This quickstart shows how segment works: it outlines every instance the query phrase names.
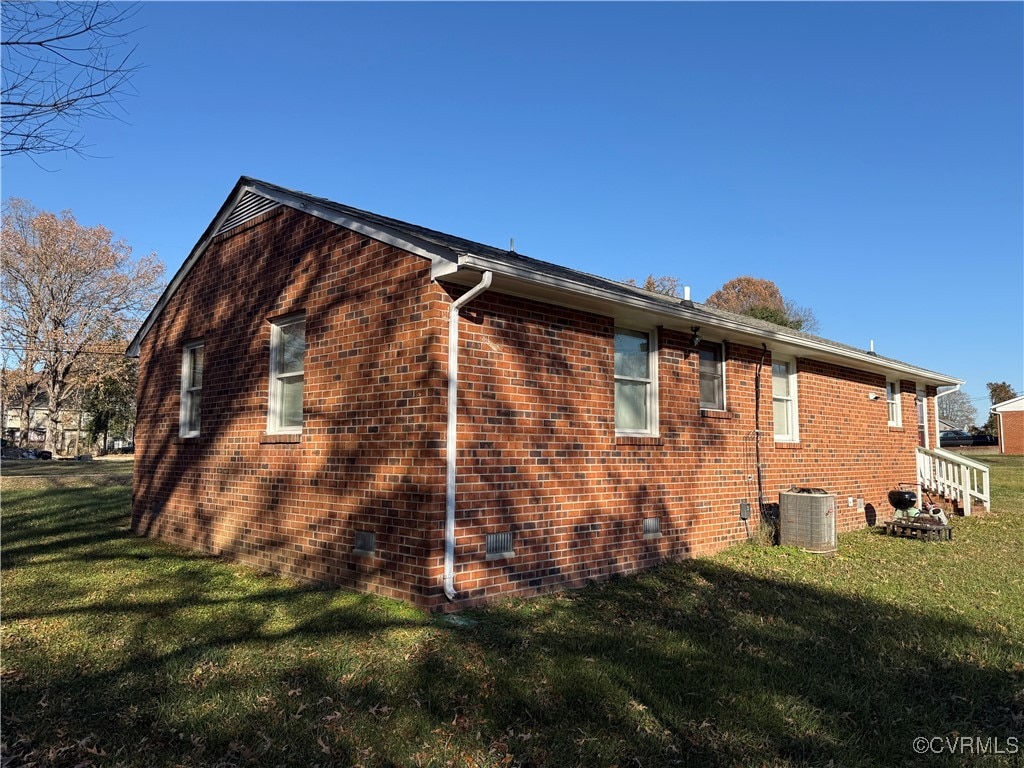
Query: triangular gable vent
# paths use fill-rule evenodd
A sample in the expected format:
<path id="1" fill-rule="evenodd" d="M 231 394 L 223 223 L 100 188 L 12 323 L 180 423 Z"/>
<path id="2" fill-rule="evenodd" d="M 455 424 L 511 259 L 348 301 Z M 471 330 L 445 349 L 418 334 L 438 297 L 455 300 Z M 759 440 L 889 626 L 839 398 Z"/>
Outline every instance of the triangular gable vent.
<path id="1" fill-rule="evenodd" d="M 215 234 L 220 234 L 240 225 L 280 205 L 278 202 L 251 191 L 247 191 L 242 197 L 228 216 L 223 222 Z"/>

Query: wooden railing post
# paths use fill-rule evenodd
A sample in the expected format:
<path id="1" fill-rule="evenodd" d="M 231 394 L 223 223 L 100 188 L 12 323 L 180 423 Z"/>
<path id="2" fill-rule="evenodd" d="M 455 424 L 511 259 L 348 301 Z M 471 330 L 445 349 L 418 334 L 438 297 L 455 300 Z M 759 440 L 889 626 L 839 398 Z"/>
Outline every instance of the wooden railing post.
<path id="1" fill-rule="evenodd" d="M 961 505 L 964 515 L 971 515 L 973 508 L 973 502 L 978 501 L 987 509 L 990 503 L 990 474 L 987 466 L 972 459 L 940 449 L 928 449 L 918 447 L 918 475 L 922 488 Z"/>

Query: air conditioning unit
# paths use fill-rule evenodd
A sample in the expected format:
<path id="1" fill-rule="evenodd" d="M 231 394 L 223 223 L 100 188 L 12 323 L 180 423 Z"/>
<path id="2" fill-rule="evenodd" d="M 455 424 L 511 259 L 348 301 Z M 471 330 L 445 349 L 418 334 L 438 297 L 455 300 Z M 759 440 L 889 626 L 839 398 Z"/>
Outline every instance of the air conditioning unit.
<path id="1" fill-rule="evenodd" d="M 836 525 L 837 509 L 836 497 L 821 489 L 795 488 L 789 491 L 780 493 L 779 543 L 784 546 L 792 546 L 802 548 L 812 553 L 825 554 L 834 552 L 837 546 L 836 535 Z"/>

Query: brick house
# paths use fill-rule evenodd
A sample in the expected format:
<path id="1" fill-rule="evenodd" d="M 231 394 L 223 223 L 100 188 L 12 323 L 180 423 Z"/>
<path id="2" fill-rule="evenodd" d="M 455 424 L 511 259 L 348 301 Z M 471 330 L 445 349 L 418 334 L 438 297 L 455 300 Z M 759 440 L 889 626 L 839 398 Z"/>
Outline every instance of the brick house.
<path id="1" fill-rule="evenodd" d="M 760 508 L 794 485 L 824 488 L 838 497 L 837 529 L 849 530 L 888 515 L 887 490 L 916 478 L 915 447 L 936 445 L 935 389 L 959 380 L 849 346 L 594 276 L 242 177 L 169 286 L 128 349 L 141 358 L 132 523 L 134 531 L 294 576 L 398 597 L 430 610 L 462 608 L 499 595 L 536 593 L 635 571 L 662 561 L 716 551 L 747 538 Z M 739 514 L 745 505 L 756 510 L 748 524 Z"/>
<path id="2" fill-rule="evenodd" d="M 1019 396 L 995 405 L 989 410 L 996 415 L 1000 453 L 1006 455 L 1024 455 L 1024 396 Z"/>

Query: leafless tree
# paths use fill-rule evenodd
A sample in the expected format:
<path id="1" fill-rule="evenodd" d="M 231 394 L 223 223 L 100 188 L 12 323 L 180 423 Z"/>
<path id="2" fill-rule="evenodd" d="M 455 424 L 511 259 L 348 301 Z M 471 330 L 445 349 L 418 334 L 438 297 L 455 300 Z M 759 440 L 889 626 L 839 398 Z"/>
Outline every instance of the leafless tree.
<path id="1" fill-rule="evenodd" d="M 645 290 L 662 294 L 673 297 L 679 297 L 679 282 L 678 278 L 671 276 L 657 276 L 650 274 L 641 285 L 633 278 L 626 279 L 624 282 L 629 285 L 641 287 Z"/>
<path id="2" fill-rule="evenodd" d="M 131 248 L 104 227 L 82 227 L 68 210 L 60 215 L 39 211 L 26 201 L 12 198 L 5 206 L 0 257 L 0 337 L 3 341 L 5 390 L 8 398 L 31 402 L 35 391 L 46 394 L 48 426 L 45 448 L 53 450 L 61 412 L 83 388 L 110 374 L 129 338 L 158 296 L 164 268 L 154 253 L 140 259 L 132 259 Z"/>
<path id="3" fill-rule="evenodd" d="M 945 395 L 938 399 L 938 415 L 941 420 L 960 429 L 966 429 L 975 423 L 977 416 L 977 410 L 966 392 L 959 390 Z"/>
<path id="4" fill-rule="evenodd" d="M 130 60 L 136 49 L 128 44 L 126 27 L 138 6 L 101 2 L 27 2 L 5 0 L 0 5 L 2 28 L 0 51 L 2 55 L 2 151 L 4 155 L 19 153 L 33 155 L 69 150 L 81 153 L 85 146 L 80 126 L 88 117 L 115 117 L 115 110 L 130 91 L 130 80 L 138 68 Z"/>

